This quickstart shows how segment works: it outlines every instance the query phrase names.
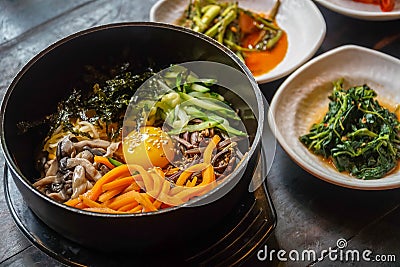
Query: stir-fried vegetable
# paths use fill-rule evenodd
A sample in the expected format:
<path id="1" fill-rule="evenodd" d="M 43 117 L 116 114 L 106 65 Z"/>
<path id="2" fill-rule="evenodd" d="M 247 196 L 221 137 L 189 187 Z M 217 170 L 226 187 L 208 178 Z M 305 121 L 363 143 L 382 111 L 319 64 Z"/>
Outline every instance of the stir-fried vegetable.
<path id="1" fill-rule="evenodd" d="M 268 17 L 263 16 L 254 12 L 239 7 L 237 2 L 221 2 L 213 0 L 191 0 L 187 8 L 185 16 L 179 24 L 206 35 L 215 39 L 219 42 L 225 45 L 236 53 L 243 60 L 245 56 L 242 52 L 251 52 L 271 50 L 277 43 L 284 32 L 276 24 L 274 20 L 279 8 L 280 1 L 275 1 L 275 4 Z M 253 35 L 254 32 L 257 35 L 254 41 L 248 46 L 243 46 L 243 43 L 249 35 Z"/>
<path id="2" fill-rule="evenodd" d="M 321 155 L 326 158 L 331 158 L 334 164 L 339 171 L 346 171 L 358 178 L 363 179 L 375 179 L 383 177 L 397 166 L 400 155 L 400 123 L 396 115 L 383 107 L 379 103 L 375 98 L 377 96 L 376 92 L 366 85 L 352 87 L 347 90 L 343 88 L 343 80 L 339 80 L 334 83 L 332 95 L 330 97 L 329 110 L 326 114 L 322 122 L 313 125 L 309 133 L 300 137 L 300 141 L 316 154 Z"/>

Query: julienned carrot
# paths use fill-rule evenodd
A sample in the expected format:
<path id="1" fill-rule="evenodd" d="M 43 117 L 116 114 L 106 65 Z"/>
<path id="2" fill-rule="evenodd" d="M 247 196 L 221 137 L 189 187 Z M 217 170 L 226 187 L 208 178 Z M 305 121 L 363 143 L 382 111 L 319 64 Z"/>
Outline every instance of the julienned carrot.
<path id="1" fill-rule="evenodd" d="M 155 200 L 153 203 L 154 207 L 157 209 L 159 209 L 163 202 L 162 202 L 159 200 Z"/>
<path id="2" fill-rule="evenodd" d="M 196 185 L 198 178 L 197 180 L 197 176 L 195 176 L 192 180 L 190 187 L 191 186 L 192 187 Z"/>
<path id="3" fill-rule="evenodd" d="M 84 210 L 89 211 L 101 213 L 110 213 L 119 214 L 124 213 L 126 212 L 118 211 L 105 207 L 100 207 L 102 208 L 84 208 Z"/>
<path id="4" fill-rule="evenodd" d="M 161 174 L 160 171 L 156 171 L 158 170 L 151 172 L 151 176 L 153 180 L 153 189 L 147 192 L 148 195 L 154 198 L 158 198 L 163 186 L 165 180 L 164 175 L 164 173 Z"/>
<path id="5" fill-rule="evenodd" d="M 202 171 L 202 175 L 203 179 L 201 183 L 199 184 L 200 186 L 208 184 L 214 181 L 215 181 L 215 174 L 214 169 L 212 165 L 209 165 L 206 169 Z"/>
<path id="6" fill-rule="evenodd" d="M 64 204 L 69 206 L 74 207 L 79 203 L 82 201 L 78 198 L 73 198 L 75 199 L 71 199 L 65 202 L 64 203 Z"/>
<path id="7" fill-rule="evenodd" d="M 129 186 L 125 188 L 122 192 L 123 193 L 125 193 L 133 190 L 137 191 L 141 191 L 140 190 L 145 188 L 143 181 L 137 180 L 136 179 L 135 183 L 133 183 Z"/>
<path id="8" fill-rule="evenodd" d="M 192 198 L 194 197 L 203 195 L 206 192 L 210 191 L 213 187 L 213 183 L 212 183 L 202 186 L 198 186 L 187 188 L 173 196 L 173 198 L 181 201 L 182 202 L 181 204 L 186 202 Z"/>
<path id="9" fill-rule="evenodd" d="M 169 200 L 169 195 L 171 186 L 171 182 L 168 182 L 170 181 L 164 179 L 161 189 L 160 193 L 156 199 L 162 202 L 167 202 L 168 198 Z"/>
<path id="10" fill-rule="evenodd" d="M 165 174 L 165 175 L 169 176 L 172 175 L 180 170 L 178 167 L 173 168 L 169 169 L 168 169 Z"/>
<path id="11" fill-rule="evenodd" d="M 138 204 L 137 198 L 136 191 L 131 191 L 121 195 L 120 195 L 114 198 L 113 200 L 109 205 L 107 202 L 106 206 L 112 209 L 114 209 L 116 210 L 126 205 L 131 203 L 135 203 Z"/>
<path id="12" fill-rule="evenodd" d="M 204 163 L 211 163 L 212 156 L 213 150 L 214 150 L 221 139 L 219 135 L 214 135 L 212 139 L 207 146 L 205 150 L 203 155 L 204 161 Z"/>
<path id="13" fill-rule="evenodd" d="M 145 211 L 155 211 L 157 210 L 154 206 L 152 202 L 144 195 L 142 195 L 147 193 L 140 193 L 133 191 L 132 192 L 136 194 L 135 195 L 136 200 L 144 207 Z"/>
<path id="14" fill-rule="evenodd" d="M 150 175 L 142 166 L 138 165 L 128 165 L 131 172 L 131 173 L 138 172 L 144 182 L 145 188 L 142 188 L 146 191 L 151 191 L 153 188 L 153 181 Z"/>
<path id="15" fill-rule="evenodd" d="M 94 156 L 94 161 L 98 163 L 104 164 L 105 165 L 110 169 L 114 169 L 115 167 L 108 159 L 108 158 L 101 156 Z"/>
<path id="16" fill-rule="evenodd" d="M 186 182 L 187 179 L 195 172 L 201 171 L 206 168 L 209 164 L 210 163 L 198 163 L 200 164 L 196 164 L 189 167 L 185 170 L 183 171 L 179 177 L 176 182 L 176 185 L 181 186 L 183 186 Z"/>
<path id="17" fill-rule="evenodd" d="M 135 213 L 142 212 L 143 208 L 142 205 L 139 205 L 134 208 L 126 212 L 131 213 Z"/>
<path id="18" fill-rule="evenodd" d="M 196 176 L 192 178 L 192 181 L 188 180 L 186 183 L 186 187 L 194 187 L 196 184 L 197 180 L 197 176 Z"/>
<path id="19" fill-rule="evenodd" d="M 130 175 L 130 167 L 125 164 L 120 166 L 116 167 L 108 172 L 99 179 L 94 185 L 92 189 L 87 192 L 87 196 L 92 200 L 97 200 L 99 196 L 102 192 L 102 187 L 103 185 L 112 181 L 120 177 L 122 177 Z"/>
<path id="20" fill-rule="evenodd" d="M 112 190 L 107 191 L 101 194 L 98 199 L 99 202 L 105 202 L 124 191 L 124 190 L 128 188 L 126 186 L 123 186 L 116 188 Z"/>
<path id="21" fill-rule="evenodd" d="M 87 208 L 89 207 L 82 202 L 80 202 L 74 206 L 76 207 L 74 208 L 83 209 Z"/>
<path id="22" fill-rule="evenodd" d="M 102 190 L 103 192 L 117 188 L 122 186 L 126 186 L 127 187 L 133 184 L 136 184 L 133 176 L 127 176 L 129 177 L 121 178 L 117 179 L 111 182 L 107 183 L 102 186 Z M 141 187 L 137 186 L 137 190 L 140 190 L 140 188 Z"/>
<path id="23" fill-rule="evenodd" d="M 179 177 L 176 182 L 176 185 L 181 186 L 186 185 L 184 184 L 188 181 L 187 180 L 192 174 L 193 173 L 198 171 L 202 171 L 210 166 L 213 150 L 214 150 L 221 139 L 219 135 L 214 135 L 212 139 L 207 146 L 205 150 L 203 155 L 204 161 L 204 163 L 197 164 L 190 167 L 184 171 L 182 173 Z M 191 186 L 193 184 L 189 183 L 191 184 L 187 184 L 187 186 Z M 202 183 L 203 185 L 206 183 Z M 203 180 L 204 182 L 204 177 Z"/>
<path id="24" fill-rule="evenodd" d="M 83 201 L 81 202 L 90 208 L 100 208 L 104 207 L 100 204 L 92 200 L 84 195 L 80 195 L 79 198 Z"/>
<path id="25" fill-rule="evenodd" d="M 136 201 L 132 203 L 129 203 L 119 208 L 118 207 L 118 211 L 122 211 L 127 212 L 138 206 L 138 204 Z"/>

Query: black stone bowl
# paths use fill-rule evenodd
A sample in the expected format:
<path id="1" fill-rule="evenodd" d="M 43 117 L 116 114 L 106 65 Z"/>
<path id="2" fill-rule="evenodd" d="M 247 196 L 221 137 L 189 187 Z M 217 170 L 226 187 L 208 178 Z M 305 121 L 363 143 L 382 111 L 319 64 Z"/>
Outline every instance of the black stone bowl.
<path id="1" fill-rule="evenodd" d="M 107 251 L 151 252 L 155 255 L 157 250 L 165 248 L 173 253 L 179 253 L 179 246 L 198 238 L 207 238 L 207 230 L 216 225 L 228 212 L 237 207 L 237 203 L 247 190 L 260 152 L 260 140 L 264 119 L 264 108 L 261 93 L 256 82 L 248 69 L 232 52 L 212 39 L 183 28 L 164 24 L 140 23 L 124 23 L 101 26 L 77 33 L 63 39 L 52 45 L 33 58 L 16 76 L 5 95 L 1 108 L 1 142 L 7 164 L 17 186 L 28 206 L 48 226 L 67 238 L 87 247 Z M 23 121 L 37 121 L 56 111 L 57 103 L 69 95 L 73 87 L 81 77 L 86 65 L 100 66 L 123 62 L 125 60 L 132 62 L 140 72 L 152 64 L 155 69 L 167 67 L 171 64 L 198 60 L 219 62 L 230 66 L 245 74 L 247 86 L 231 94 L 226 94 L 227 99 L 246 116 L 244 123 L 250 137 L 250 146 L 245 161 L 217 188 L 205 195 L 197 198 L 198 203 L 204 202 L 208 204 L 185 207 L 175 207 L 155 212 L 128 215 L 102 214 L 79 210 L 56 202 L 35 189 L 31 184 L 40 176 L 35 167 L 35 154 L 46 134 L 46 127 L 39 127 L 24 134 L 18 132 L 17 123 Z M 222 197 L 208 203 L 217 194 Z"/>

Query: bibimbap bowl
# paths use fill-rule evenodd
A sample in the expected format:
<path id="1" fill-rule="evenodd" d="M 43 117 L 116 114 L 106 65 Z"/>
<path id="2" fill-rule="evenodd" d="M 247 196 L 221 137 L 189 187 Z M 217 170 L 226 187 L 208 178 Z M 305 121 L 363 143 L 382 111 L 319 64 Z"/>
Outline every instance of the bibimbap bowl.
<path id="1" fill-rule="evenodd" d="M 236 207 L 237 203 L 248 189 L 260 152 L 262 130 L 264 121 L 264 107 L 262 95 L 248 68 L 230 51 L 223 46 L 204 36 L 176 26 L 156 23 L 122 23 L 102 26 L 86 30 L 67 37 L 50 46 L 27 63 L 14 79 L 5 95 L 1 109 L 2 122 L 1 127 L 1 141 L 7 165 L 18 188 L 27 204 L 38 217 L 51 228 L 66 237 L 84 246 L 100 250 L 115 251 L 120 250 L 152 251 L 157 247 L 181 244 L 198 236 L 217 224 L 225 216 Z M 200 61 L 218 65 L 215 69 L 202 68 L 203 74 L 215 77 L 224 85 L 228 84 L 233 86 L 229 90 L 219 92 L 234 108 L 238 110 L 249 140 L 248 148 L 234 170 L 228 175 L 214 188 L 184 204 L 150 212 L 122 214 L 99 213 L 68 206 L 51 198 L 33 186 L 34 182 L 40 177 L 36 162 L 38 151 L 49 129 L 43 124 L 33 127 L 22 134 L 17 126 L 24 122 L 38 122 L 50 114 L 57 112 L 57 104 L 70 95 L 74 87 L 80 84 L 86 66 L 108 66 L 126 61 L 131 62 L 135 71 L 140 72 L 148 70 L 149 65 L 157 71 L 175 64 Z M 225 77 L 219 68 L 222 64 L 238 71 Z"/>

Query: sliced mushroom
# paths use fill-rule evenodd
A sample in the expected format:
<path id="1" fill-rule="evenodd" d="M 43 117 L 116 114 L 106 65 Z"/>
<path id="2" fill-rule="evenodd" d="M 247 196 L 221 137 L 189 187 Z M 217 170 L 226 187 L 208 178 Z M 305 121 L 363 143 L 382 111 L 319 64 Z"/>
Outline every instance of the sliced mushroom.
<path id="1" fill-rule="evenodd" d="M 73 154 L 75 149 L 74 146 L 73 142 L 71 141 L 69 136 L 66 136 L 58 143 L 56 152 L 57 160 L 60 160 L 65 157 L 70 157 L 72 153 Z"/>
<path id="2" fill-rule="evenodd" d="M 100 148 L 107 149 L 110 145 L 111 143 L 108 141 L 100 139 L 97 139 L 93 140 L 85 140 L 74 143 L 74 147 L 79 151 L 83 151 L 83 147 L 87 146 L 93 148 Z"/>
<path id="3" fill-rule="evenodd" d="M 77 158 L 81 158 L 86 159 L 91 162 L 95 161 L 94 160 L 94 155 L 88 150 L 83 150 L 83 151 L 77 154 L 76 157 Z"/>
<path id="4" fill-rule="evenodd" d="M 91 152 L 93 155 L 98 156 L 103 156 L 106 152 L 106 150 L 102 148 L 92 148 L 88 146 L 84 146 L 83 149 L 83 150 L 87 150 Z"/>
<path id="5" fill-rule="evenodd" d="M 85 175 L 85 168 L 79 165 L 75 167 L 72 178 L 72 192 L 71 199 L 76 198 L 81 194 L 85 193 L 87 189 L 87 182 L 88 182 Z"/>
<path id="6" fill-rule="evenodd" d="M 56 160 L 50 160 L 52 161 L 48 161 L 47 164 L 49 164 L 49 167 L 46 172 L 45 176 L 55 176 L 58 170 L 59 166 L 58 161 Z"/>
<path id="7" fill-rule="evenodd" d="M 113 154 L 117 152 L 121 143 L 122 142 L 115 142 L 111 143 L 107 148 L 107 151 L 104 156 L 105 157 L 109 157 L 113 156 Z"/>
<path id="8" fill-rule="evenodd" d="M 59 166 L 58 170 L 62 173 L 67 173 L 69 168 L 68 169 L 67 163 L 68 165 L 68 160 L 69 158 L 67 157 L 62 158 L 59 162 Z"/>
<path id="9" fill-rule="evenodd" d="M 69 196 L 64 189 L 56 193 L 52 193 L 48 194 L 49 197 L 59 202 L 64 202 L 68 200 L 69 198 Z"/>
<path id="10" fill-rule="evenodd" d="M 82 158 L 68 158 L 67 161 L 66 167 L 67 169 L 71 169 L 76 167 L 80 165 L 81 166 L 84 168 L 89 177 L 87 178 L 90 178 L 96 181 L 102 177 L 101 173 L 95 169 L 91 162 L 86 159 Z"/>
<path id="11" fill-rule="evenodd" d="M 55 175 L 51 175 L 53 176 L 47 176 L 37 181 L 32 185 L 35 187 L 40 187 L 48 185 L 54 183 L 55 183 L 60 179 Z"/>

